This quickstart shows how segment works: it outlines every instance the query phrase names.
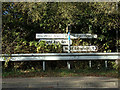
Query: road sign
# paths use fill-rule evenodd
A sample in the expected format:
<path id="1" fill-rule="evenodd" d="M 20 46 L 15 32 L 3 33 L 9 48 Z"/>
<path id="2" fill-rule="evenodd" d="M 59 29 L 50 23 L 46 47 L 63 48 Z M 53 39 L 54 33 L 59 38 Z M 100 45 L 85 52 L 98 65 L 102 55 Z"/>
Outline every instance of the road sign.
<path id="1" fill-rule="evenodd" d="M 65 39 L 66 38 L 67 39 L 68 38 L 68 34 L 65 33 L 61 34 L 54 34 L 46 33 L 48 34 L 40 33 L 41 34 L 37 33 L 36 35 L 36 39 L 53 39 L 51 38 L 55 39 L 59 38 L 60 39 Z M 97 35 L 95 34 L 71 34 L 70 37 L 71 39 L 84 38 L 97 38 Z"/>
<path id="2" fill-rule="evenodd" d="M 72 46 L 71 45 L 70 50 L 74 52 L 81 51 L 97 51 L 98 47 L 97 49 L 97 46 Z M 67 46 L 63 46 L 63 51 L 68 51 L 68 47 Z"/>
<path id="3" fill-rule="evenodd" d="M 70 34 L 72 35 L 74 39 L 81 38 L 97 38 L 97 35 L 95 34 Z"/>
<path id="4" fill-rule="evenodd" d="M 62 38 L 67 38 L 67 34 L 52 34 L 49 33 L 45 34 L 36 34 L 36 39 L 40 39 L 40 38 L 45 39 L 49 38 L 48 39 L 52 38 L 51 39 L 53 38 L 56 39 L 57 38 L 62 39 L 60 38 L 64 39 Z"/>
<path id="5" fill-rule="evenodd" d="M 62 45 L 68 45 L 68 40 L 59 39 L 55 40 L 44 39 L 40 39 L 39 42 L 41 41 L 45 41 L 47 44 L 51 45 L 53 43 L 57 44 L 60 43 Z M 72 45 L 72 40 L 70 40 L 70 45 Z"/>

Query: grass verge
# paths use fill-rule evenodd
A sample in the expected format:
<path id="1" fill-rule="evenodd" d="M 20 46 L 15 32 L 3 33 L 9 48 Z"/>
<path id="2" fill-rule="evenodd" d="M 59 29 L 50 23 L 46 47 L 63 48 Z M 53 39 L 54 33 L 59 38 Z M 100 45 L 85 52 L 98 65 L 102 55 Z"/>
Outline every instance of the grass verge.
<path id="1" fill-rule="evenodd" d="M 69 70 L 65 68 L 61 69 L 49 70 L 43 71 L 39 69 L 35 70 L 27 69 L 29 70 L 15 70 L 9 71 L 11 70 L 7 71 L 3 70 L 2 75 L 3 78 L 7 78 L 18 77 L 71 77 L 86 76 L 93 76 L 100 77 L 98 76 L 112 77 L 117 78 L 118 76 L 118 72 L 117 70 L 105 69 L 98 70 L 96 69 L 73 69 Z"/>

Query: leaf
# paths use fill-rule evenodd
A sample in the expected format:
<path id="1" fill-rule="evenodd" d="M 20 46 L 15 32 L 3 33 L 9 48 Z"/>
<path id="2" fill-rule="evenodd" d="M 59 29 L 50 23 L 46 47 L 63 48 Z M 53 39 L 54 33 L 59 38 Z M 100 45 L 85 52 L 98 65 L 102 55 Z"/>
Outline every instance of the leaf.
<path id="1" fill-rule="evenodd" d="M 107 47 L 104 48 L 107 49 Z"/>
<path id="2" fill-rule="evenodd" d="M 35 47 L 37 47 L 38 46 L 38 42 L 34 42 Z"/>
<path id="3" fill-rule="evenodd" d="M 40 27 L 44 26 L 42 25 L 44 24 L 40 24 Z"/>
<path id="4" fill-rule="evenodd" d="M 39 47 L 37 47 L 37 52 L 39 52 L 41 48 L 41 46 Z"/>
<path id="5" fill-rule="evenodd" d="M 57 49 L 57 45 L 53 46 L 56 48 L 54 49 Z"/>
<path id="6" fill-rule="evenodd" d="M 29 46 L 32 46 L 33 44 L 34 43 L 30 41 L 29 44 Z"/>

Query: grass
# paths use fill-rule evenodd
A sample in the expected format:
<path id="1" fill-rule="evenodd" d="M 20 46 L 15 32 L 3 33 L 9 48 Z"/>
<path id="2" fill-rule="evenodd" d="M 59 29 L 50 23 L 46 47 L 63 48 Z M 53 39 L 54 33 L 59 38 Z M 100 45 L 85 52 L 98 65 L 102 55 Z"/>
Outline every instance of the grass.
<path id="1" fill-rule="evenodd" d="M 2 75 L 3 78 L 18 77 L 73 77 L 78 76 L 76 77 L 81 76 L 95 76 L 97 77 L 102 76 L 109 77 L 113 77 L 117 78 L 118 76 L 118 72 L 117 70 L 105 69 L 98 70 L 96 69 L 97 70 L 93 69 L 73 69 L 69 70 L 65 68 L 61 69 L 49 70 L 43 71 L 39 69 L 37 70 L 30 70 L 32 69 L 24 70 L 15 70 L 9 71 L 11 70 L 7 71 L 3 70 Z"/>

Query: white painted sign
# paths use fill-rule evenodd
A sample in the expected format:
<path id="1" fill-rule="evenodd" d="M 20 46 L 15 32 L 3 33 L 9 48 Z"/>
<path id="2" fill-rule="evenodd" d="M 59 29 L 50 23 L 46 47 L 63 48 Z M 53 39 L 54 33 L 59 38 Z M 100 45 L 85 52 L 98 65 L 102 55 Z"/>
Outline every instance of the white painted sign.
<path id="1" fill-rule="evenodd" d="M 72 35 L 74 39 L 81 38 L 97 38 L 97 35 L 95 34 L 70 34 Z"/>
<path id="2" fill-rule="evenodd" d="M 38 34 L 40 33 L 36 34 L 36 39 L 48 39 L 46 38 L 51 39 L 49 38 L 53 39 L 51 38 L 58 39 L 56 38 L 62 39 L 66 38 L 67 39 L 68 38 L 68 34 L 65 33 L 61 34 L 49 34 L 51 33 L 43 34 L 45 33 L 41 34 L 43 33 Z M 95 34 L 71 34 L 70 37 L 71 39 L 84 38 L 97 38 L 97 35 Z"/>
<path id="3" fill-rule="evenodd" d="M 97 49 L 97 46 L 72 46 L 70 47 L 71 49 L 70 50 L 74 52 L 79 51 L 97 51 L 98 47 Z M 63 51 L 68 51 L 68 46 L 63 46 Z"/>
<path id="4" fill-rule="evenodd" d="M 46 34 L 42 33 L 44 34 L 36 34 L 36 39 L 41 39 L 39 38 L 45 39 L 49 38 L 47 39 L 51 38 L 55 38 L 54 39 L 58 38 L 60 38 L 58 39 L 63 38 L 61 39 L 66 38 L 69 36 L 66 34 L 52 34 L 48 33 Z"/>
<path id="5" fill-rule="evenodd" d="M 57 44 L 60 43 L 62 45 L 68 45 L 68 40 L 62 40 L 64 39 L 59 40 L 61 39 L 56 40 L 52 40 L 44 39 L 40 39 L 39 42 L 41 41 L 45 41 L 47 44 L 51 45 L 53 43 Z M 72 40 L 70 40 L 70 44 L 72 44 Z"/>

